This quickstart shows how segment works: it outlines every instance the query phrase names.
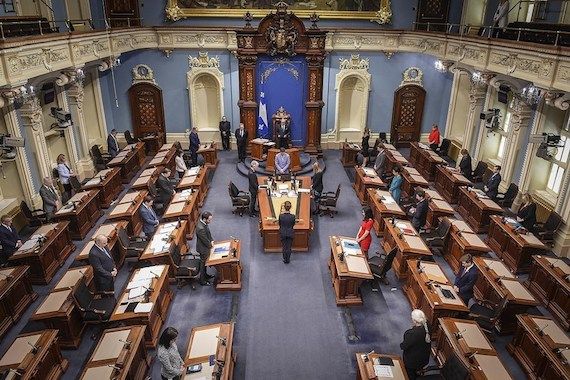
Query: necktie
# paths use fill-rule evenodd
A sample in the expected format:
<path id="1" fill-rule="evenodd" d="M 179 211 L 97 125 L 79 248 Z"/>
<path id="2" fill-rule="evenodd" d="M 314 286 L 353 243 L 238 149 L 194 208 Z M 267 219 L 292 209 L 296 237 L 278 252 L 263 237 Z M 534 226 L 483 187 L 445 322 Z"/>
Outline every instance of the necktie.
<path id="1" fill-rule="evenodd" d="M 112 260 L 112 258 L 108 252 L 105 248 L 101 248 L 101 249 L 106 255 L 108 257 Z"/>

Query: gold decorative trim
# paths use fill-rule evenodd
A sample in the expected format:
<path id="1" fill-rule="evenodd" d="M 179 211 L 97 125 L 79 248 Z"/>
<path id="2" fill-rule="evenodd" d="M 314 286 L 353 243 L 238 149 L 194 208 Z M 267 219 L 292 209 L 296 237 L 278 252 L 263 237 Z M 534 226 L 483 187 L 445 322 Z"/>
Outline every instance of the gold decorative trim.
<path id="1" fill-rule="evenodd" d="M 403 79 L 400 85 L 400 87 L 411 84 L 415 84 L 421 86 L 419 87 L 423 87 L 423 74 L 422 70 L 417 67 L 408 67 L 403 73 Z"/>
<path id="2" fill-rule="evenodd" d="M 140 64 L 135 66 L 132 70 L 132 85 L 141 82 L 149 82 L 156 85 L 154 74 L 154 72 L 148 65 Z"/>
<path id="3" fill-rule="evenodd" d="M 393 14 L 391 8 L 391 1 L 389 0 L 381 0 L 381 3 L 380 10 L 376 12 L 375 17 L 369 21 L 374 22 L 376 22 L 381 25 L 386 24 L 391 24 L 392 16 Z"/>

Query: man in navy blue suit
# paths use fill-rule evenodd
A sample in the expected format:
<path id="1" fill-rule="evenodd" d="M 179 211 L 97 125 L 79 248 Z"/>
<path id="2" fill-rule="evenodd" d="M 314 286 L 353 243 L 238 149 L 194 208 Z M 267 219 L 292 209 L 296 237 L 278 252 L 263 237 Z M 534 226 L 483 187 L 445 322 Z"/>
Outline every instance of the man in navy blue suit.
<path id="1" fill-rule="evenodd" d="M 197 152 L 199 149 L 200 145 L 200 141 L 199 136 L 198 136 L 196 127 L 192 127 L 190 134 L 189 139 L 190 144 L 189 147 L 191 155 L 192 166 L 196 166 L 197 164 Z"/>
<path id="2" fill-rule="evenodd" d="M 116 129 L 112 129 L 110 134 L 108 135 L 107 140 L 107 149 L 110 156 L 114 158 L 118 153 L 119 149 L 118 142 L 116 137 L 117 133 Z"/>
<path id="3" fill-rule="evenodd" d="M 473 296 L 473 288 L 478 276 L 478 272 L 473 262 L 473 257 L 469 254 L 464 254 L 460 259 L 461 264 L 461 268 L 455 280 L 454 285 L 454 289 L 459 295 L 466 305 Z"/>
<path id="4" fill-rule="evenodd" d="M 153 199 L 151 195 L 147 195 L 144 200 L 139 210 L 140 215 L 143 223 L 142 229 L 147 238 L 150 238 L 154 233 L 159 223 L 158 217 L 152 207 L 153 203 Z"/>
<path id="5" fill-rule="evenodd" d="M 88 256 L 89 262 L 93 269 L 93 276 L 96 289 L 101 292 L 106 291 L 114 291 L 114 279 L 118 273 L 113 259 L 110 253 L 107 249 L 107 245 L 108 241 L 106 236 L 102 235 L 98 235 L 95 239 L 95 243 L 90 250 Z"/>
<path id="6" fill-rule="evenodd" d="M 493 174 L 492 174 L 484 188 L 484 189 L 486 193 L 489 198 L 494 199 L 497 197 L 498 191 L 499 186 L 501 181 L 501 173 L 500 175 L 501 166 L 497 164 L 494 168 Z"/>
<path id="7" fill-rule="evenodd" d="M 415 207 L 413 207 L 409 210 L 411 217 L 411 223 L 414 228 L 418 231 L 425 226 L 428 210 L 428 200 L 424 190 L 419 187 L 416 191 L 416 198 L 417 202 Z"/>
<path id="8" fill-rule="evenodd" d="M 279 228 L 280 238 L 282 245 L 283 262 L 287 265 L 290 261 L 290 259 L 294 234 L 294 227 L 296 220 L 295 215 L 291 214 L 290 210 L 292 206 L 291 202 L 285 201 L 282 206 L 281 212 L 278 220 L 279 224 Z"/>
<path id="9" fill-rule="evenodd" d="M 0 243 L 2 246 L 2 254 L 0 258 L 0 264 L 3 265 L 7 263 L 8 259 L 18 248 L 22 246 L 22 241 L 17 231 L 12 225 L 12 218 L 7 215 L 3 215 L 0 219 Z"/>

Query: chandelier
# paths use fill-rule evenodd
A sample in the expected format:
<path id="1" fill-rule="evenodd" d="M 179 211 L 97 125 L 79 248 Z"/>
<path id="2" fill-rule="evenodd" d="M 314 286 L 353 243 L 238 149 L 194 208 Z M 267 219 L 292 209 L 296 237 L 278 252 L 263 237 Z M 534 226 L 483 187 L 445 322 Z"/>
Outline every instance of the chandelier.
<path id="1" fill-rule="evenodd" d="M 526 101 L 529 105 L 534 105 L 538 104 L 542 97 L 542 91 L 531 83 L 527 86 L 521 91 L 521 95 L 522 99 Z"/>

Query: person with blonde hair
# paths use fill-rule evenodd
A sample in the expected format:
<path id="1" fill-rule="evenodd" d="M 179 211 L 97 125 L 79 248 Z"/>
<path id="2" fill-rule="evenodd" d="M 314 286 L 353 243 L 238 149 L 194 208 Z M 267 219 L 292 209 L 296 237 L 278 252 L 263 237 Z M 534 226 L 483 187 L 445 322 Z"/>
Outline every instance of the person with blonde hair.
<path id="1" fill-rule="evenodd" d="M 417 378 L 417 371 L 421 369 L 427 365 L 429 361 L 431 348 L 431 338 L 426 316 L 422 310 L 414 309 L 411 313 L 412 327 L 404 333 L 403 342 L 399 345 L 403 351 L 403 360 L 409 379 L 413 380 Z"/>
<path id="2" fill-rule="evenodd" d="M 71 177 L 75 175 L 73 171 L 68 163 L 64 154 L 59 154 L 57 157 L 57 170 L 60 182 L 63 186 L 64 190 L 64 194 L 62 194 L 62 202 L 65 203 L 72 195 L 72 186 L 70 180 Z"/>
<path id="3" fill-rule="evenodd" d="M 533 200 L 530 194 L 526 193 L 522 195 L 522 202 L 520 207 L 517 213 L 517 220 L 528 232 L 533 232 L 536 221 L 536 213 L 537 205 Z"/>

